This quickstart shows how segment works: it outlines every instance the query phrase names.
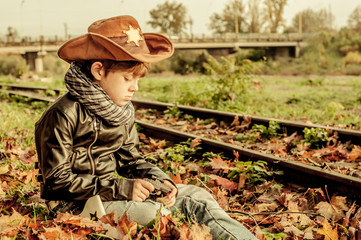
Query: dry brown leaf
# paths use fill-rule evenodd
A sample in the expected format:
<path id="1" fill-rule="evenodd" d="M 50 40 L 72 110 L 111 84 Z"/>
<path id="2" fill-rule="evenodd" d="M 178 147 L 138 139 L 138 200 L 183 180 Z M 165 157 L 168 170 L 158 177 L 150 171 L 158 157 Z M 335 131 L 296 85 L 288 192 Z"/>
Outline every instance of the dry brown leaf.
<path id="1" fill-rule="evenodd" d="M 242 188 L 244 188 L 246 180 L 246 178 L 245 173 L 243 173 L 239 175 L 238 187 L 237 189 L 238 193 Z"/>
<path id="2" fill-rule="evenodd" d="M 347 158 L 346 162 L 351 162 L 355 161 L 360 162 L 361 160 L 361 146 L 358 146 L 356 144 L 350 153 L 348 159 Z"/>
<path id="3" fill-rule="evenodd" d="M 72 239 L 72 236 L 67 233 L 63 231 L 59 225 L 57 225 L 54 227 L 44 228 L 45 231 L 37 236 L 40 238 L 38 239 L 43 240 L 50 240 L 67 239 Z"/>
<path id="4" fill-rule="evenodd" d="M 127 215 L 125 212 L 122 217 L 118 220 L 118 225 L 125 235 L 135 236 L 135 235 L 137 232 L 137 223 L 129 220 Z"/>
<path id="5" fill-rule="evenodd" d="M 316 205 L 315 208 L 318 209 L 317 212 L 324 216 L 328 219 L 331 219 L 337 221 L 344 218 L 346 216 L 345 215 L 344 211 L 348 211 L 349 208 L 347 207 L 346 203 L 346 199 L 345 197 L 337 196 L 333 196 L 331 200 L 331 203 L 325 202 L 321 202 Z"/>
<path id="6" fill-rule="evenodd" d="M 3 240 L 3 239 L 6 240 L 16 239 L 16 235 L 19 233 L 19 229 L 16 227 L 7 227 L 1 226 L 0 229 L 0 239 Z"/>
<path id="7" fill-rule="evenodd" d="M 92 221 L 92 220 L 88 218 L 70 214 L 71 213 L 65 212 L 67 213 L 59 213 L 54 221 L 55 222 L 61 224 L 67 224 L 72 225 L 76 227 L 85 228 L 91 228 L 98 232 L 102 231 L 103 229 L 100 223 L 96 221 Z"/>
<path id="8" fill-rule="evenodd" d="M 149 139 L 150 141 L 149 146 L 151 151 L 157 151 L 155 150 L 160 149 L 166 146 L 166 141 L 164 140 L 154 140 L 154 139 L 150 137 Z"/>
<path id="9" fill-rule="evenodd" d="M 202 140 L 203 139 L 197 138 L 195 140 L 194 138 L 191 142 L 190 147 L 192 149 L 201 144 Z"/>
<path id="10" fill-rule="evenodd" d="M 0 217 L 0 226 L 5 226 L 14 227 L 21 226 L 25 223 L 31 220 L 30 219 L 27 215 L 24 216 L 17 212 L 18 211 L 13 210 L 13 214 L 9 216 L 8 215 L 4 215 Z"/>
<path id="11" fill-rule="evenodd" d="M 291 234 L 294 238 L 292 239 L 298 239 L 298 238 L 303 236 L 304 234 L 305 233 L 296 227 L 292 225 L 291 225 L 289 226 L 288 226 L 284 228 L 284 232 Z"/>
<path id="12" fill-rule="evenodd" d="M 196 222 L 192 224 L 190 228 L 186 224 L 182 225 L 179 239 L 182 240 L 212 240 L 213 237 L 212 236 L 210 233 L 210 228 L 204 225 L 200 225 Z"/>
<path id="13" fill-rule="evenodd" d="M 213 190 L 213 193 L 212 193 L 214 197 L 220 206 L 220 207 L 226 211 L 230 210 L 229 209 L 229 199 L 227 195 L 228 195 L 226 190 L 222 189 L 218 188 L 220 187 L 215 187 L 211 190 Z"/>
<path id="14" fill-rule="evenodd" d="M 110 213 L 105 215 L 100 218 L 99 221 L 103 223 L 102 226 L 103 228 L 107 230 L 106 235 L 112 238 L 117 239 L 121 239 L 125 237 L 125 235 L 117 226 L 117 222 L 115 218 L 116 216 L 113 211 Z"/>
<path id="15" fill-rule="evenodd" d="M 217 155 L 217 157 L 212 159 L 212 162 L 211 160 L 210 164 L 212 167 L 212 168 L 217 170 L 222 169 L 229 169 L 229 167 L 228 163 L 225 162 L 221 157 L 222 156 Z"/>
<path id="16" fill-rule="evenodd" d="M 303 239 L 307 240 L 311 240 L 315 239 L 314 236 L 313 232 L 316 230 L 312 227 L 309 227 L 305 229 Z"/>
<path id="17" fill-rule="evenodd" d="M 302 226 L 310 226 L 314 225 L 314 222 L 305 214 L 300 214 L 299 217 L 298 222 L 299 220 L 299 225 Z"/>
<path id="18" fill-rule="evenodd" d="M 350 216 L 355 213 L 356 207 L 355 202 L 353 202 L 352 206 L 350 208 L 347 212 L 343 221 L 342 226 L 343 226 L 347 229 L 349 227 L 350 221 Z"/>
<path id="19" fill-rule="evenodd" d="M 0 175 L 7 174 L 9 171 L 9 165 L 4 165 L 0 166 Z"/>
<path id="20" fill-rule="evenodd" d="M 223 188 L 230 191 L 231 192 L 237 189 L 238 188 L 238 184 L 234 182 L 233 182 L 228 179 L 221 177 L 220 177 L 216 175 L 212 174 L 208 176 L 213 180 L 216 180 L 217 184 L 221 186 Z"/>
<path id="21" fill-rule="evenodd" d="M 170 173 L 171 180 L 176 184 L 182 184 L 184 183 L 183 180 L 182 180 L 179 172 L 178 171 L 176 175 L 172 175 L 174 174 Z"/>
<path id="22" fill-rule="evenodd" d="M 260 212 L 266 212 L 270 211 L 272 212 L 276 210 L 279 206 L 274 200 L 273 202 L 269 203 L 264 203 L 258 204 L 258 208 Z"/>
<path id="23" fill-rule="evenodd" d="M 325 236 L 324 240 L 338 240 L 338 235 L 337 228 L 336 226 L 333 230 L 329 222 L 326 219 L 322 224 L 323 227 L 322 228 L 317 230 L 317 234 L 318 233 Z"/>

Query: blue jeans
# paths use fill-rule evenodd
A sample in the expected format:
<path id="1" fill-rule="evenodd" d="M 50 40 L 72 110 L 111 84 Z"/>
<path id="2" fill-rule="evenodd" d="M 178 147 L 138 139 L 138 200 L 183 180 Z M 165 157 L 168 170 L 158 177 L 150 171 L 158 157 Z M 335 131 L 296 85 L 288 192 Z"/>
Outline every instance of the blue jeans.
<path id="1" fill-rule="evenodd" d="M 191 185 L 186 185 L 178 184 L 178 194 L 175 205 L 168 209 L 163 207 L 161 209 L 162 214 L 166 215 L 170 213 L 174 213 L 180 208 L 182 213 L 187 215 L 192 219 L 196 221 L 200 224 L 204 224 L 209 227 L 213 235 L 213 239 L 218 240 L 222 239 L 227 240 L 256 240 L 257 238 L 245 227 L 240 223 L 229 216 L 218 204 L 211 194 L 199 187 Z M 142 225 L 146 225 L 151 221 L 156 218 L 158 212 L 161 206 L 160 203 L 151 200 L 147 200 L 143 202 L 125 201 L 119 201 L 103 202 L 106 213 L 115 212 L 118 216 L 122 216 L 126 211 L 130 219 Z"/>

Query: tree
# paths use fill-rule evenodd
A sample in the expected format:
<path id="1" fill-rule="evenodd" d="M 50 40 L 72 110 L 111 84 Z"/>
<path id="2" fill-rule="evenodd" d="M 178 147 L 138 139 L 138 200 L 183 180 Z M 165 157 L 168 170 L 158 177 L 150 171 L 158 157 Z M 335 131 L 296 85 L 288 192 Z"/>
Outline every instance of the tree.
<path id="1" fill-rule="evenodd" d="M 248 5 L 248 14 L 247 14 L 250 20 L 248 24 L 248 31 L 252 33 L 260 33 L 263 26 L 262 15 L 260 7 L 260 0 L 249 0 Z"/>
<path id="2" fill-rule="evenodd" d="M 151 20 L 146 23 L 150 24 L 154 28 L 160 28 L 160 32 L 169 34 L 170 35 L 178 35 L 184 32 L 186 27 L 189 22 L 187 16 L 187 10 L 185 6 L 181 3 L 177 3 L 176 1 L 170 2 L 167 0 L 164 4 L 159 4 L 153 9 L 149 12 L 150 14 Z"/>
<path id="3" fill-rule="evenodd" d="M 350 15 L 348 19 L 348 24 L 350 28 L 355 30 L 356 31 L 361 33 L 361 5 L 358 5 Z"/>
<path id="4" fill-rule="evenodd" d="M 15 42 L 15 41 L 18 37 L 19 36 L 18 33 L 17 29 L 13 28 L 14 27 L 9 26 L 7 30 L 8 30 L 8 33 L 6 35 L 7 42 L 11 43 Z"/>
<path id="5" fill-rule="evenodd" d="M 298 31 L 300 23 L 300 17 L 301 19 L 302 33 L 313 33 L 318 32 L 323 30 L 327 30 L 331 29 L 331 24 L 334 17 L 330 12 L 325 9 L 321 9 L 317 12 L 309 8 L 307 9 L 302 11 L 296 14 L 292 20 L 292 27 L 294 31 Z"/>
<path id="6" fill-rule="evenodd" d="M 265 10 L 266 14 L 265 16 L 265 20 L 268 24 L 269 30 L 272 33 L 277 33 L 278 29 L 282 26 L 284 26 L 284 21 L 283 16 L 284 8 L 287 3 L 287 0 L 264 0 L 264 3 L 266 7 Z"/>
<path id="7" fill-rule="evenodd" d="M 244 6 L 242 0 L 229 0 L 228 4 L 224 8 L 222 13 L 215 13 L 211 15 L 210 20 L 211 22 L 209 26 L 209 29 L 214 31 L 215 33 L 236 32 L 245 32 L 246 30 L 246 22 L 244 18 L 243 19 L 244 13 Z M 238 27 L 235 26 L 238 25 Z"/>

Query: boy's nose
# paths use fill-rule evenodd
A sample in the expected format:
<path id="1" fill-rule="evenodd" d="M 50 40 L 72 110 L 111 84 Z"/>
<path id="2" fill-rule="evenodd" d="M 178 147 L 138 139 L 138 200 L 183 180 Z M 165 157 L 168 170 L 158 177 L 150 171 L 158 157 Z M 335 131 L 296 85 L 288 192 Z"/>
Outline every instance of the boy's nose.
<path id="1" fill-rule="evenodd" d="M 135 82 L 131 85 L 129 90 L 132 92 L 134 92 L 138 91 L 138 81 Z"/>

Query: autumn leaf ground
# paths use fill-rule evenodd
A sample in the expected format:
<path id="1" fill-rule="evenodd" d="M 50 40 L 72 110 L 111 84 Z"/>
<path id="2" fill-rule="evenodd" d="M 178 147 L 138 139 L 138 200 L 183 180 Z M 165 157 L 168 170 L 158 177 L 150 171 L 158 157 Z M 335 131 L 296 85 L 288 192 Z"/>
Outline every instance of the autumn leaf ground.
<path id="1" fill-rule="evenodd" d="M 190 142 L 179 144 L 168 143 L 162 139 L 152 139 L 140 133 L 141 150 L 147 159 L 157 164 L 178 183 L 194 184 L 202 187 L 211 192 L 221 206 L 234 218 L 242 223 L 260 239 L 360 239 L 361 235 L 360 225 L 361 213 L 360 206 L 354 201 L 343 196 L 329 196 L 326 188 L 311 189 L 282 182 L 278 177 L 277 169 L 269 169 L 267 165 L 261 161 L 249 162 L 241 162 L 236 154 L 231 158 L 226 158 L 221 155 L 202 151 L 198 142 Z M 0 222 L 2 239 L 103 239 L 128 237 L 134 239 L 209 239 L 208 229 L 188 220 L 186 216 L 180 214 L 172 216 L 159 216 L 153 225 L 142 228 L 125 217 L 110 215 L 96 221 L 92 221 L 67 213 L 58 215 L 55 219 L 50 217 L 39 194 L 39 185 L 36 180 L 36 171 L 33 166 L 37 159 L 33 136 L 33 124 L 40 115 L 43 109 L 28 105 L 3 100 L 1 104 L 0 119 L 2 123 L 0 137 L 0 191 L 1 205 Z"/>

